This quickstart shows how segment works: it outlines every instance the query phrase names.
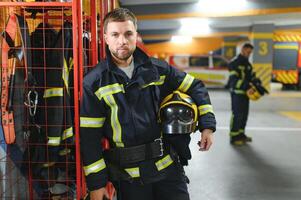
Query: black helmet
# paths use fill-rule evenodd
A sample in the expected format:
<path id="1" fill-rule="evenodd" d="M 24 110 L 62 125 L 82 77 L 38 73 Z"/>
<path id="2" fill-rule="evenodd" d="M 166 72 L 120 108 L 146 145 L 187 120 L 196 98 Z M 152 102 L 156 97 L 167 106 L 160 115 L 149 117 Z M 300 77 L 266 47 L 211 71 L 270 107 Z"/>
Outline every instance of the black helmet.
<path id="1" fill-rule="evenodd" d="M 197 107 L 193 100 L 189 95 L 182 93 L 178 91 L 174 91 L 173 93 L 164 98 L 160 106 L 159 113 L 159 121 L 162 126 L 162 130 L 163 134 L 190 134 L 196 130 L 198 114 Z"/>

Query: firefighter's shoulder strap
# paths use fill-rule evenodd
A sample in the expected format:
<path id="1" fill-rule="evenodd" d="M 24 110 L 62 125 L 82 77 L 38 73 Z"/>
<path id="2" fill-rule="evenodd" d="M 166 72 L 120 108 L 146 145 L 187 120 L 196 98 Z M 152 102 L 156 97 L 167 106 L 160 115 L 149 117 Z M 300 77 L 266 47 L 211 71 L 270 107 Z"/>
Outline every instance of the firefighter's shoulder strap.
<path id="1" fill-rule="evenodd" d="M 25 43 L 27 48 L 30 43 L 27 23 L 24 18 L 15 14 L 10 14 L 10 15 L 5 28 L 1 35 L 2 42 L 1 45 L 1 59 L 2 63 L 1 72 L 1 121 L 6 143 L 9 144 L 14 143 L 15 139 L 14 116 L 12 103 L 13 99 L 13 84 L 16 61 L 16 59 L 21 61 L 25 53 L 24 61 L 26 73 L 26 80 L 29 80 L 29 76 L 31 79 L 30 69 L 29 71 L 27 63 L 31 62 L 31 54 L 26 52 Z M 15 40 L 18 34 L 20 35 L 21 43 L 21 48 L 15 46 Z"/>

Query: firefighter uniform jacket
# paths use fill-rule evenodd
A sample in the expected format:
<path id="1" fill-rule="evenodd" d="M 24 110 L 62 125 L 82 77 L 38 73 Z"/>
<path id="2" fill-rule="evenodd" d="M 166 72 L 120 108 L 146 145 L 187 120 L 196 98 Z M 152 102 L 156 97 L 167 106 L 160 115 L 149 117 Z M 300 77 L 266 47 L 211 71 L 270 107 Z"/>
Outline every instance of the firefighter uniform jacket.
<path id="1" fill-rule="evenodd" d="M 256 76 L 253 72 L 253 68 L 248 59 L 240 54 L 237 57 L 232 60 L 229 64 L 229 69 L 230 73 L 229 82 L 230 91 L 235 94 L 246 94 L 246 91 L 250 88 L 250 84 L 251 80 Z"/>
<path id="2" fill-rule="evenodd" d="M 117 67 L 112 61 L 110 53 L 107 48 L 107 59 L 101 62 L 90 72 L 85 76 L 83 86 L 83 96 L 81 105 L 80 124 L 80 135 L 81 151 L 83 159 L 84 171 L 89 189 L 94 190 L 105 186 L 108 179 L 106 163 L 103 157 L 101 144 L 101 138 L 105 137 L 109 140 L 111 148 L 118 148 L 129 147 L 153 142 L 156 139 L 161 137 L 157 114 L 161 100 L 170 93 L 175 90 L 179 90 L 190 95 L 194 100 L 198 106 L 199 116 L 199 130 L 211 129 L 215 132 L 216 123 L 209 97 L 207 90 L 202 82 L 183 72 L 181 72 L 170 66 L 166 62 L 149 57 L 141 50 L 137 48 L 134 53 L 134 71 L 132 79 L 129 79 L 124 72 Z M 138 178 L 145 183 L 157 180 L 159 176 L 164 176 L 169 166 L 173 165 L 173 160 L 169 154 L 164 154 L 164 156 L 157 159 L 145 161 L 137 164 L 137 166 L 123 169 L 133 178 Z"/>

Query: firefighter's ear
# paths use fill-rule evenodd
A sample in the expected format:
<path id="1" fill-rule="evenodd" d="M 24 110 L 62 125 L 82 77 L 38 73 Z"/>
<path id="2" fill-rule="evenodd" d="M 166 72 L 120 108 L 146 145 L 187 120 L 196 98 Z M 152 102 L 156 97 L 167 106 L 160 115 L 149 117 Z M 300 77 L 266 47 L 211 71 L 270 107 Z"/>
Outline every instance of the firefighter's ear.
<path id="1" fill-rule="evenodd" d="M 106 43 L 107 45 L 108 43 L 107 38 L 108 40 L 106 32 L 104 35 L 104 39 Z"/>

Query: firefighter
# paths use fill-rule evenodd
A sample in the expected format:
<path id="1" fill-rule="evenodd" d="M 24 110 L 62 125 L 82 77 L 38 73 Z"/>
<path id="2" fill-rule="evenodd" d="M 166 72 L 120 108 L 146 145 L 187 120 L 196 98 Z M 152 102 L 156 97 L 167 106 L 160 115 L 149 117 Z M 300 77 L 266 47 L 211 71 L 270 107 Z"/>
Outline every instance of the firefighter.
<path id="1" fill-rule="evenodd" d="M 252 93 L 254 92 L 250 84 L 255 77 L 252 66 L 248 60 L 253 50 L 253 45 L 249 43 L 245 43 L 242 48 L 240 54 L 229 63 L 229 67 L 230 75 L 228 84 L 230 89 L 231 97 L 231 101 L 232 113 L 230 125 L 230 143 L 234 145 L 243 145 L 247 142 L 251 142 L 253 139 L 245 134 L 245 129 L 248 117 L 249 109 L 249 99 L 246 93 Z"/>
<path id="2" fill-rule="evenodd" d="M 182 168 L 178 165 L 178 160 L 172 157 L 161 134 L 161 127 L 157 116 L 162 99 L 176 90 L 186 93 L 193 98 L 198 108 L 198 126 L 201 133 L 201 148 L 208 151 L 212 143 L 212 134 L 216 128 L 216 123 L 208 93 L 203 83 L 189 75 L 173 68 L 163 61 L 149 57 L 140 49 L 136 47 L 137 37 L 137 20 L 133 13 L 124 8 L 118 8 L 108 13 L 104 19 L 104 36 L 106 43 L 106 59 L 102 61 L 91 71 L 85 76 L 83 84 L 83 96 L 81 104 L 80 125 L 80 140 L 84 171 L 88 188 L 90 192 L 90 199 L 99 200 L 108 197 L 105 188 L 108 181 L 113 182 L 117 192 L 117 199 L 122 200 L 134 200 L 138 199 L 151 200 L 178 200 L 188 200 L 189 196 Z M 100 140 L 105 137 L 109 142 L 111 149 L 103 151 Z"/>

